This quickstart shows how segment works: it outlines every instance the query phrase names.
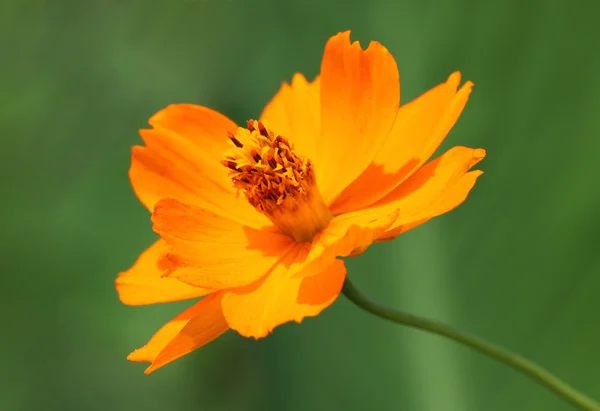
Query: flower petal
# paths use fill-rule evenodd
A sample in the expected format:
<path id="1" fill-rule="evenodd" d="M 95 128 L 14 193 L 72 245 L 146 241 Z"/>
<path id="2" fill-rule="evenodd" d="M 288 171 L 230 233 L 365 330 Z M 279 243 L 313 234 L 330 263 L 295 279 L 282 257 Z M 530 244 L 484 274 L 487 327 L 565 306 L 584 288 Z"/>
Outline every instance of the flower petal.
<path id="1" fill-rule="evenodd" d="M 211 291 L 186 284 L 174 278 L 164 277 L 163 275 L 169 268 L 169 262 L 164 260 L 163 256 L 167 245 L 163 240 L 158 240 L 140 255 L 132 267 L 119 275 L 116 281 L 116 286 L 121 302 L 128 305 L 142 305 L 176 301 L 194 298 L 206 295 Z"/>
<path id="2" fill-rule="evenodd" d="M 421 168 L 400 186 L 370 209 L 376 212 L 383 212 L 391 210 L 399 210 L 399 216 L 389 228 L 381 235 L 380 239 L 387 239 L 395 236 L 425 222 L 434 217 L 449 211 L 458 206 L 465 200 L 481 171 L 467 171 L 486 156 L 485 150 L 456 146 Z"/>
<path id="3" fill-rule="evenodd" d="M 180 314 L 157 331 L 147 344 L 133 352 L 126 358 L 131 361 L 142 362 L 151 362 L 151 365 L 144 372 L 148 374 L 161 367 L 207 344 L 226 332 L 229 328 L 223 316 L 221 305 L 222 293 L 215 293 L 207 296 Z"/>
<path id="4" fill-rule="evenodd" d="M 468 81 L 457 91 L 461 76 L 459 72 L 454 72 L 447 80 L 409 103 L 400 107 L 391 133 L 372 163 L 359 178 L 354 181 L 338 198 L 331 210 L 336 214 L 360 209 L 375 203 L 393 190 L 429 159 L 432 154 L 436 151 L 458 119 L 468 100 L 473 84 Z"/>
<path id="5" fill-rule="evenodd" d="M 288 254 L 283 261 L 261 280 L 245 287 L 226 291 L 222 301 L 223 314 L 229 326 L 245 337 L 261 338 L 266 336 L 277 326 L 290 321 L 301 322 L 303 318 L 317 315 L 334 301 L 340 293 L 345 277 L 346 270 L 343 261 L 337 259 L 326 269 L 315 276 L 304 278 L 291 278 L 288 268 L 294 264 L 300 250 L 297 249 Z"/>
<path id="6" fill-rule="evenodd" d="M 297 73 L 293 76 L 291 84 L 283 83 L 279 90 L 263 111 L 260 118 L 268 127 L 276 133 L 286 137 L 291 141 L 298 153 L 310 159 L 319 171 L 319 165 L 315 164 L 316 145 L 320 134 L 320 80 L 318 76 L 313 82 L 308 82 L 302 74 Z"/>
<path id="7" fill-rule="evenodd" d="M 394 59 L 387 49 L 377 42 L 371 42 L 367 50 L 363 50 L 358 42 L 350 43 L 350 31 L 332 37 L 327 43 L 321 66 L 321 135 L 315 161 L 320 167 L 320 189 L 327 204 L 331 204 L 338 195 L 367 168 L 388 136 L 394 122 L 398 108 L 400 94 L 398 69 Z"/>
<path id="8" fill-rule="evenodd" d="M 313 239 L 312 243 L 299 244 L 300 252 L 296 259 L 296 263 L 289 268 L 290 277 L 301 278 L 319 274 L 330 266 L 337 257 L 351 256 L 359 254 L 379 238 L 394 222 L 398 217 L 398 212 L 389 208 L 384 209 L 366 210 L 342 215 L 334 218 L 327 227 Z"/>
<path id="9" fill-rule="evenodd" d="M 139 131 L 146 146 L 135 146 L 132 151 L 132 162 L 129 175 L 134 189 L 140 200 L 150 211 L 161 198 L 175 198 L 190 204 L 194 204 L 220 215 L 227 216 L 252 227 L 271 226 L 270 222 L 247 203 L 243 197 L 239 197 L 228 176 L 228 170 L 220 164 L 228 147 L 227 132 L 235 132 L 238 128 L 231 120 L 217 112 L 205 107 L 181 104 L 168 106 L 150 119 L 150 123 L 155 129 Z"/>
<path id="10" fill-rule="evenodd" d="M 431 214 L 419 220 L 401 225 L 395 225 L 386 232 L 381 240 L 392 239 L 398 236 L 398 235 L 426 222 L 432 218 L 446 213 L 457 207 L 465 201 L 470 191 L 474 186 L 479 176 L 484 172 L 480 170 L 476 170 L 468 172 L 457 181 L 444 193 L 437 206 Z"/>
<path id="11" fill-rule="evenodd" d="M 293 240 L 275 231 L 260 230 L 250 227 L 241 225 L 237 222 L 223 217 L 193 205 L 189 205 L 172 199 L 163 199 L 155 207 L 152 219 L 154 224 L 153 228 L 167 243 L 172 251 L 167 252 L 166 257 L 176 267 L 167 274 L 193 286 L 212 289 L 219 289 L 237 287 L 249 284 L 257 280 L 272 268 L 293 246 Z"/>
<path id="12" fill-rule="evenodd" d="M 336 257 L 353 256 L 361 253 L 367 248 L 387 230 L 398 217 L 398 211 L 391 209 L 373 211 L 369 210 L 345 214 L 335 218 L 323 232 L 316 237 L 304 261 L 304 265 L 293 274 L 296 276 L 302 277 L 314 275 L 328 265 Z"/>

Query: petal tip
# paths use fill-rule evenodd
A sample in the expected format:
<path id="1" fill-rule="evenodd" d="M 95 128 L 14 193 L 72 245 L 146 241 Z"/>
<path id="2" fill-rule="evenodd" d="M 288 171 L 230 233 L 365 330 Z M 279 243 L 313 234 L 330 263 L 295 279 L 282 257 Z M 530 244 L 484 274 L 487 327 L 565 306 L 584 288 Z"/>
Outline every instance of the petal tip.
<path id="1" fill-rule="evenodd" d="M 257 329 L 252 328 L 244 329 L 245 328 L 236 329 L 232 328 L 228 322 L 229 327 L 234 330 L 243 337 L 247 338 L 251 338 L 257 341 L 268 336 L 269 334 L 273 332 L 272 328 L 270 329 L 266 327 L 256 328 Z"/>
<path id="2" fill-rule="evenodd" d="M 257 335 L 247 336 L 246 336 L 247 338 L 251 337 L 252 338 L 256 341 L 257 341 L 268 336 L 270 333 L 271 332 L 267 331 L 263 333 L 258 333 Z"/>
<path id="3" fill-rule="evenodd" d="M 125 305 L 133 305 L 135 304 L 130 304 L 130 301 L 125 297 L 125 293 L 122 292 L 122 287 L 126 286 L 127 285 L 124 277 L 125 277 L 126 272 L 121 272 L 117 277 L 114 282 L 114 285 L 117 292 L 118 297 L 121 303 Z"/>
<path id="4" fill-rule="evenodd" d="M 130 171 L 134 166 L 134 160 L 144 151 L 145 147 L 139 145 L 135 145 L 131 147 L 131 160 Z M 143 139 L 145 129 L 140 129 L 139 132 Z"/>
<path id="5" fill-rule="evenodd" d="M 475 148 L 477 149 L 472 149 L 472 159 L 468 166 L 469 169 L 473 167 L 486 157 L 487 153 L 485 149 L 479 148 Z"/>
<path id="6" fill-rule="evenodd" d="M 158 111 L 149 118 L 148 122 L 150 125 L 154 125 L 154 123 L 160 121 L 160 119 L 164 117 L 166 111 L 172 111 L 175 105 L 174 104 L 170 104 Z"/>
<path id="7" fill-rule="evenodd" d="M 392 55 L 389 51 L 384 45 L 377 41 L 371 41 L 368 46 L 365 52 L 380 53 L 381 53 Z"/>
<path id="8" fill-rule="evenodd" d="M 144 374 L 147 375 L 151 374 L 153 372 L 160 367 L 155 366 L 152 364 L 144 370 Z"/>
<path id="9" fill-rule="evenodd" d="M 307 83 L 307 80 L 305 76 L 301 73 L 296 73 L 292 76 L 292 80 L 291 83 L 292 84 L 288 84 L 288 87 L 291 85 L 293 87 L 294 87 L 300 84 L 304 84 L 303 85 Z M 283 84 L 287 84 L 287 83 L 284 82 Z"/>
<path id="10" fill-rule="evenodd" d="M 467 80 L 463 86 L 463 88 L 468 88 L 469 90 L 473 88 L 475 85 L 472 81 L 468 80 L 468 82 Z"/>
<path id="11" fill-rule="evenodd" d="M 449 83 L 450 81 L 459 83 L 462 77 L 462 76 L 461 72 L 457 70 L 458 71 L 455 71 L 449 75 L 448 79 Z"/>
<path id="12" fill-rule="evenodd" d="M 329 39 L 326 44 L 326 49 L 329 47 L 333 47 L 335 43 L 341 43 L 342 46 L 350 46 L 350 39 L 351 31 L 349 30 L 345 30 L 347 31 L 343 31 L 339 32 L 331 37 Z"/>
<path id="13" fill-rule="evenodd" d="M 159 123 L 163 120 L 167 118 L 167 117 L 176 113 L 179 114 L 185 110 L 189 108 L 190 104 L 179 103 L 171 103 L 166 106 L 158 111 L 153 115 L 149 119 L 149 124 L 154 126 L 156 122 Z"/>
<path id="14" fill-rule="evenodd" d="M 139 348 L 130 353 L 126 358 L 128 361 L 137 362 L 147 362 L 149 361 L 146 355 L 144 355 L 144 350 L 145 346 L 140 348 Z"/>
<path id="15" fill-rule="evenodd" d="M 476 148 L 478 149 L 474 149 L 473 156 L 475 159 L 480 160 L 486 157 L 487 153 L 485 149 L 481 148 Z"/>
<path id="16" fill-rule="evenodd" d="M 448 76 L 446 83 L 455 93 L 462 79 L 462 75 L 460 71 L 456 71 L 454 72 Z"/>

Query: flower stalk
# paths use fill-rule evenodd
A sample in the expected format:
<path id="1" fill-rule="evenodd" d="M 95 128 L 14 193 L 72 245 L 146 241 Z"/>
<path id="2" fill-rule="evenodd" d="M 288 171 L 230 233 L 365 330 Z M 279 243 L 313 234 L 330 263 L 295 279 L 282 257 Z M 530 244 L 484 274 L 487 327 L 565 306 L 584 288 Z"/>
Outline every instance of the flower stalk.
<path id="1" fill-rule="evenodd" d="M 589 411 L 600 411 L 600 405 L 592 399 L 562 381 L 547 370 L 520 356 L 472 335 L 460 331 L 445 324 L 392 309 L 379 304 L 369 298 L 356 288 L 352 282 L 346 277 L 342 291 L 345 296 L 354 304 L 372 314 L 395 323 L 419 329 L 448 338 L 478 351 L 489 357 L 499 361 L 527 375 L 559 396 L 580 410 Z"/>

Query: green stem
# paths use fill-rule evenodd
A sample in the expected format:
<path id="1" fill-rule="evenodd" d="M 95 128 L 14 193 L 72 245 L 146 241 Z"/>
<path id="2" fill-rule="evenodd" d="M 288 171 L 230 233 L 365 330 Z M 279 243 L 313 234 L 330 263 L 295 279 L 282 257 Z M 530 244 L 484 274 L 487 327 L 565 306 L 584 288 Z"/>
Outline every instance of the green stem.
<path id="1" fill-rule="evenodd" d="M 345 279 L 342 292 L 348 299 L 361 308 L 375 315 L 393 322 L 437 334 L 453 340 L 472 348 L 513 368 L 529 376 L 539 383 L 581 410 L 590 411 L 600 411 L 600 405 L 590 398 L 579 392 L 559 379 L 543 368 L 524 358 L 471 335 L 462 332 L 442 323 L 394 310 L 378 304 L 371 300 L 356 288 L 348 278 Z"/>

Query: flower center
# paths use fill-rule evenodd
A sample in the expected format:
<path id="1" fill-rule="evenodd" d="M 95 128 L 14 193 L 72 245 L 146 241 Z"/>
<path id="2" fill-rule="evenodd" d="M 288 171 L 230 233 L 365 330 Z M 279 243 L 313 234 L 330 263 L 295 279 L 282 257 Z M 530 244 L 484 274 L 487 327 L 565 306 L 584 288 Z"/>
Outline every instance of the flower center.
<path id="1" fill-rule="evenodd" d="M 230 140 L 235 147 L 229 152 L 221 163 L 230 169 L 230 176 L 235 187 L 243 191 L 248 201 L 256 210 L 265 215 L 277 226 L 280 232 L 291 237 L 298 242 L 312 241 L 315 235 L 326 227 L 333 217 L 325 203 L 317 187 L 314 168 L 310 160 L 298 154 L 287 139 L 268 130 L 261 121 L 249 120 L 246 128 L 240 127 L 235 134 L 229 133 Z"/>

